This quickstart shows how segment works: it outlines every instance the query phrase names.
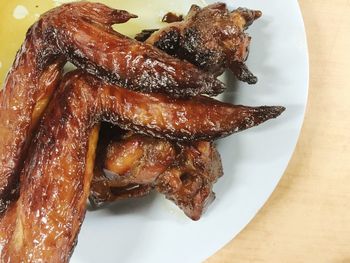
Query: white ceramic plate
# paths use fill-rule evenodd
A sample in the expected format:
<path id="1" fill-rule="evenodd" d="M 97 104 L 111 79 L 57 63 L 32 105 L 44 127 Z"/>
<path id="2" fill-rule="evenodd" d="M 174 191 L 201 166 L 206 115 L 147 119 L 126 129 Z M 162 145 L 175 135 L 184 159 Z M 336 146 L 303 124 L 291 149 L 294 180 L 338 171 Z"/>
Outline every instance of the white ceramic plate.
<path id="1" fill-rule="evenodd" d="M 224 167 L 224 175 L 215 186 L 216 199 L 199 222 L 193 222 L 184 216 L 181 211 L 161 196 L 153 195 L 143 199 L 122 202 L 95 212 L 88 212 L 81 231 L 78 244 L 71 261 L 75 263 L 96 262 L 112 263 L 116 262 L 131 263 L 158 263 L 201 262 L 218 250 L 237 235 L 250 221 L 270 196 L 284 172 L 292 154 L 302 125 L 308 90 L 308 53 L 302 16 L 296 0 L 240 0 L 226 1 L 231 8 L 242 6 L 263 11 L 263 17 L 249 29 L 249 34 L 253 37 L 248 65 L 259 78 L 258 84 L 253 87 L 237 82 L 226 76 L 226 80 L 229 90 L 225 95 L 225 100 L 239 104 L 250 105 L 283 105 L 288 109 L 281 117 L 260 126 L 227 138 L 218 142 L 218 147 L 221 154 Z"/>
<path id="2" fill-rule="evenodd" d="M 259 78 L 258 84 L 254 86 L 238 83 L 228 74 L 223 77 L 229 88 L 223 97 L 224 100 L 238 104 L 251 105 L 283 105 L 288 109 L 280 118 L 268 122 L 260 126 L 232 136 L 218 142 L 218 148 L 221 154 L 224 167 L 224 175 L 215 186 L 216 199 L 199 222 L 194 222 L 184 216 L 180 210 L 162 196 L 155 194 L 145 198 L 120 202 L 100 210 L 88 212 L 79 236 L 79 241 L 71 260 L 72 263 L 94 263 L 98 262 L 109 263 L 121 262 L 126 263 L 192 263 L 201 262 L 218 250 L 237 235 L 249 222 L 269 197 L 283 174 L 294 149 L 302 124 L 307 97 L 308 81 L 308 55 L 303 20 L 296 0 L 232 0 L 226 1 L 231 8 L 242 6 L 263 11 L 263 16 L 248 31 L 253 38 L 248 65 Z M 144 8 L 160 8 L 157 4 L 151 5 L 148 0 Z M 180 0 L 188 4 L 192 0 Z"/>

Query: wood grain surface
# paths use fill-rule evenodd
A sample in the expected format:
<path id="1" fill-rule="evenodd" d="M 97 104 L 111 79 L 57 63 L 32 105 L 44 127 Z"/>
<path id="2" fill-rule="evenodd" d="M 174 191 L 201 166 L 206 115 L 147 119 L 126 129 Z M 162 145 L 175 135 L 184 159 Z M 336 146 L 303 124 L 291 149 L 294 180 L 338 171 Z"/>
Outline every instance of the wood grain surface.
<path id="1" fill-rule="evenodd" d="M 216 254 L 206 261 L 206 263 L 247 262 L 292 263 L 305 262 L 346 263 L 350 262 L 350 80 L 350 0 L 299 0 L 304 18 L 307 33 L 310 59 L 310 87 L 307 111 L 300 138 L 294 154 L 286 171 L 276 190 L 252 222 L 233 240 Z"/>

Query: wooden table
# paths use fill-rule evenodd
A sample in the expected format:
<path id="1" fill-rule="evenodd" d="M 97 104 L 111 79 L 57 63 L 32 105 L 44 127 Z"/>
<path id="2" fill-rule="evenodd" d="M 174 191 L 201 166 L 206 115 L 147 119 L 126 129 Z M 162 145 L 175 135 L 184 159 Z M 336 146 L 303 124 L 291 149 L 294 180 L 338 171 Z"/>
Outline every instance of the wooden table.
<path id="1" fill-rule="evenodd" d="M 310 58 L 310 88 L 308 106 L 304 124 L 297 147 L 283 178 L 269 200 L 251 223 L 233 240 L 215 255 L 206 261 L 207 263 L 244 262 L 294 263 L 301 262 L 309 262 L 346 263 L 350 262 L 350 80 L 350 0 L 299 0 L 304 18 L 307 32 Z"/>

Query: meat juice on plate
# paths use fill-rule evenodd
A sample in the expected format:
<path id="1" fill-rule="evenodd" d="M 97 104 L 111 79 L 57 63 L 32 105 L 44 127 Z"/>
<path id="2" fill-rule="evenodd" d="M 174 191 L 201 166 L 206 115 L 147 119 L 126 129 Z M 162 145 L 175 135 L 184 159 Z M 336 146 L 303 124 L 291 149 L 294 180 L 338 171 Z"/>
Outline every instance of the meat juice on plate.
<path id="1" fill-rule="evenodd" d="M 28 0 L 24 1 L 18 0 L 6 1 L 0 4 L 0 39 L 1 43 L 0 50 L 0 89 L 1 89 L 7 73 L 13 62 L 16 53 L 25 38 L 25 34 L 28 29 L 39 17 L 44 12 L 61 4 L 74 1 L 56 0 L 44 1 Z M 98 0 L 94 2 L 100 2 L 105 4 L 114 8 L 123 9 L 127 10 L 139 16 L 137 19 L 133 19 L 124 24 L 116 25 L 114 27 L 118 32 L 132 37 L 143 29 L 154 29 L 162 27 L 165 23 L 160 22 L 163 16 L 170 11 L 180 14 L 187 14 L 191 4 L 196 4 L 200 6 L 205 6 L 205 0 L 199 0 L 166 1 L 162 0 L 144 0 L 141 2 L 138 0 Z"/>

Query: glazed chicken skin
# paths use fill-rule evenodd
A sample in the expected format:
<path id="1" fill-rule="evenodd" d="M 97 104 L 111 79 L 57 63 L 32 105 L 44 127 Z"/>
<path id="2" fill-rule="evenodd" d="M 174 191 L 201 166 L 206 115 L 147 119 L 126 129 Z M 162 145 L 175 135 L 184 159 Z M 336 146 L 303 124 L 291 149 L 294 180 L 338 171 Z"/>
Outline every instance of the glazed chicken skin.
<path id="1" fill-rule="evenodd" d="M 244 32 L 252 22 L 261 16 L 261 12 L 240 8 L 230 13 L 224 4 L 213 4 L 202 9 L 193 5 L 184 22 L 174 23 L 160 30 L 145 30 L 140 34 L 136 36 L 137 40 L 149 43 L 168 53 L 185 59 L 207 71 L 219 76 L 227 66 L 231 66 L 239 79 L 252 83 L 256 82 L 256 78 L 249 72 L 243 63 L 248 55 L 249 40 L 245 42 L 241 39 L 251 39 Z M 139 197 L 149 194 L 156 185 L 156 179 L 159 178 L 168 164 L 167 160 L 174 158 L 173 151 L 167 155 L 157 151 L 158 147 L 165 149 L 164 153 L 168 153 L 169 147 L 178 148 L 171 142 L 134 134 L 129 134 L 124 138 L 120 138 L 116 141 L 111 141 L 100 148 L 108 148 L 100 153 L 101 159 L 97 160 L 90 198 L 93 205 L 98 207 L 108 202 L 134 197 Z M 178 157 L 176 168 L 167 170 L 168 177 L 176 177 L 179 171 L 188 169 L 191 158 L 186 158 L 191 149 L 196 149 L 196 144 L 185 146 Z M 192 218 L 199 219 L 202 209 L 194 213 L 194 209 L 189 209 L 189 205 L 182 205 L 183 210 Z M 183 17 L 179 17 L 169 12 L 162 21 L 171 22 L 182 21 Z M 169 184 L 166 193 L 159 183 L 158 188 L 162 188 L 165 194 L 175 190 Z M 205 199 L 199 199 L 197 207 L 204 207 Z M 177 200 L 181 208 L 180 195 L 178 190 L 177 197 L 168 199 Z M 210 167 L 215 161 L 204 163 L 203 167 Z M 188 198 L 187 204 L 194 199 Z M 220 173 L 216 172 L 216 179 Z M 201 145 L 207 145 L 203 141 Z M 201 180 L 193 176 L 193 179 Z M 227 37 L 218 36 L 223 34 Z M 207 149 L 213 150 L 209 146 Z"/>
<path id="2" fill-rule="evenodd" d="M 43 113 L 51 97 L 52 93 L 61 77 L 62 70 L 64 62 L 58 58 L 51 61 L 51 64 L 43 69 L 38 68 L 36 64 L 36 56 L 33 52 L 34 48 L 40 50 L 46 45 L 39 39 L 35 39 L 35 36 L 31 35 L 24 44 L 18 54 L 17 59 L 8 75 L 5 86 L 0 92 L 0 192 L 0 214 L 5 210 L 9 203 L 17 198 L 18 184 L 18 175 L 22 167 L 30 140 Z"/>
<path id="3" fill-rule="evenodd" d="M 160 30 L 143 30 L 141 34 L 136 36 L 137 40 L 149 43 L 170 54 L 187 60 L 206 71 L 219 75 L 223 72 L 225 68 L 230 66 L 238 78 L 250 83 L 256 82 L 256 78 L 249 72 L 243 62 L 247 59 L 250 37 L 243 32 L 260 16 L 262 12 L 239 8 L 229 13 L 225 4 L 213 4 L 201 9 L 197 6 L 192 6 L 184 22 L 174 23 Z M 156 180 L 169 162 L 162 163 L 161 160 L 169 160 L 164 157 L 174 158 L 174 154 L 163 155 L 156 148 L 164 146 L 166 154 L 170 146 L 176 148 L 176 144 L 166 141 L 139 135 L 132 135 L 128 134 L 126 138 L 120 138 L 116 141 L 111 140 L 109 144 L 99 147 L 106 148 L 100 155 L 102 160 L 97 160 L 90 198 L 93 205 L 98 207 L 108 202 L 134 197 L 139 197 L 149 194 L 155 185 Z M 183 17 L 179 17 L 169 12 L 162 21 L 171 22 L 182 21 Z M 186 162 L 177 162 L 177 170 L 186 169 L 185 167 L 180 167 L 180 163 L 185 166 Z M 189 213 L 191 218 L 199 218 L 198 213 L 193 217 L 193 212 Z M 197 147 L 192 144 L 192 149 Z M 159 163 L 153 161 L 159 159 Z M 189 152 L 184 150 L 181 152 Z"/>
<path id="4" fill-rule="evenodd" d="M 95 172 L 106 167 L 120 177 L 109 178 L 101 173 L 96 176 L 110 191 L 108 198 L 124 198 L 128 196 L 142 196 L 155 189 L 180 206 L 188 216 L 195 220 L 199 218 L 206 206 L 213 199 L 212 184 L 223 174 L 219 155 L 211 141 L 253 127 L 278 116 L 284 111 L 284 107 L 248 107 L 220 102 L 200 94 L 213 95 L 221 93 L 225 87 L 216 78 L 225 67 L 230 67 L 238 78 L 248 82 L 254 82 L 254 78 L 243 64 L 247 56 L 250 38 L 243 32 L 250 23 L 259 16 L 259 12 L 240 9 L 230 13 L 223 4 L 212 5 L 209 12 L 193 7 L 186 20 L 188 31 L 179 26 L 182 41 L 176 55 L 171 49 L 164 49 L 170 56 L 151 45 L 162 47 L 163 36 L 159 36 L 155 42 L 141 43 L 124 36 L 112 30 L 111 25 L 125 22 L 136 16 L 125 11 L 112 9 L 100 4 L 81 2 L 63 5 L 46 13 L 29 30 L 0 95 L 0 134 L 3 139 L 0 144 L 0 213 L 7 210 L 0 219 L 1 262 L 68 262 L 77 241 L 77 236 L 86 211 L 86 201 L 91 192 L 90 186 Z M 99 167 L 95 163 L 100 122 L 109 122 L 135 134 L 108 149 L 110 152 Z M 232 42 L 219 34 L 223 41 L 213 47 L 204 44 L 204 28 L 191 16 L 199 20 L 209 18 L 209 14 L 216 14 L 222 17 L 216 25 L 226 25 L 223 21 L 232 19 L 236 34 Z M 62 68 L 68 60 L 81 69 L 67 74 L 56 91 L 62 76 Z M 225 63 L 220 58 L 222 50 L 227 51 Z M 125 159 L 116 158 L 126 153 L 130 155 Z M 129 163 L 141 159 L 136 166 Z M 138 142 L 136 146 L 131 141 Z"/>
<path id="5" fill-rule="evenodd" d="M 20 197 L 5 214 L 0 225 L 0 231 L 3 248 L 1 258 L 2 262 L 20 262 L 24 259 L 28 262 L 67 262 L 72 252 L 86 209 L 86 201 L 90 191 L 98 133 L 96 126 L 103 120 L 124 128 L 154 136 L 184 140 L 202 139 L 206 138 L 209 140 L 227 135 L 256 125 L 277 116 L 283 111 L 283 107 L 260 107 L 254 108 L 227 104 L 205 97 L 197 97 L 190 99 L 174 99 L 161 94 L 142 94 L 101 82 L 93 76 L 85 74 L 81 71 L 75 71 L 66 76 L 47 109 L 36 134 L 21 174 Z M 201 118 L 194 118 L 194 116 L 206 116 L 206 122 Z M 163 185 L 168 185 L 166 180 Z"/>
<path id="6" fill-rule="evenodd" d="M 194 96 L 199 94 L 216 95 L 224 91 L 223 84 L 210 74 L 201 71 L 190 63 L 173 57 L 148 44 L 142 43 L 120 34 L 113 30 L 111 25 L 124 22 L 137 17 L 125 11 L 112 9 L 101 4 L 84 2 L 63 5 L 50 11 L 43 16 L 41 25 L 46 41 L 55 49 L 76 66 L 108 82 L 142 92 L 156 92 L 167 93 L 173 96 L 181 97 Z"/>
<path id="7" fill-rule="evenodd" d="M 98 207 L 117 200 L 145 196 L 155 189 L 179 206 L 187 216 L 194 220 L 199 220 L 204 210 L 211 202 L 215 196 L 212 190 L 212 186 L 223 173 L 219 154 L 212 143 L 202 141 L 189 144 L 172 142 L 165 140 L 129 133 L 120 138 L 107 140 L 105 135 L 99 144 L 94 176 L 91 186 L 90 200 L 93 206 Z"/>
<path id="8" fill-rule="evenodd" d="M 199 220 L 202 214 L 211 202 L 215 199 L 215 195 L 212 189 L 214 184 L 223 174 L 221 159 L 219 154 L 212 142 L 201 141 L 187 145 L 183 145 L 181 152 L 173 164 L 162 174 L 158 177 L 155 183 L 156 190 L 166 196 L 166 198 L 172 201 L 183 210 L 186 215 L 193 220 Z"/>
<path id="9" fill-rule="evenodd" d="M 101 4 L 82 2 L 63 5 L 46 13 L 31 27 L 10 71 L 0 94 L 0 160 L 0 213 L 4 211 L 9 203 L 17 198 L 18 175 L 37 123 L 45 109 L 60 78 L 63 67 L 67 60 L 93 74 L 112 83 L 117 83 L 129 88 L 146 92 L 164 92 L 176 96 L 185 96 L 206 93 L 210 95 L 215 95 L 223 90 L 222 84 L 209 74 L 202 72 L 189 63 L 172 57 L 151 46 L 128 38 L 112 30 L 111 25 L 117 23 L 123 23 L 136 16 L 124 11 L 111 9 Z"/>
<path id="10" fill-rule="evenodd" d="M 103 126 L 101 130 L 99 143 L 97 149 L 97 158 L 95 164 L 94 175 L 91 187 L 90 202 L 95 207 L 99 207 L 109 202 L 136 197 L 141 197 L 150 193 L 154 187 L 153 185 L 157 177 L 161 174 L 174 162 L 177 155 L 177 150 L 176 144 L 164 139 L 159 139 L 143 135 L 131 133 L 131 132 L 119 137 L 113 137 L 111 133 L 114 129 Z"/>
<path id="11" fill-rule="evenodd" d="M 252 84 L 257 83 L 257 78 L 249 71 L 244 62 L 247 60 L 251 37 L 244 32 L 254 21 L 260 17 L 262 13 L 258 11 L 239 8 L 231 12 L 227 8 L 225 3 L 217 3 L 201 8 L 193 4 L 184 21 L 171 23 L 166 27 L 155 32 L 148 38 L 146 39 L 147 32 L 152 34 L 152 31 L 145 31 L 136 38 L 142 39 L 151 44 L 164 51 L 175 56 L 186 60 L 204 70 L 217 76 L 222 74 L 226 68 L 230 68 L 237 78 L 242 81 Z"/>

